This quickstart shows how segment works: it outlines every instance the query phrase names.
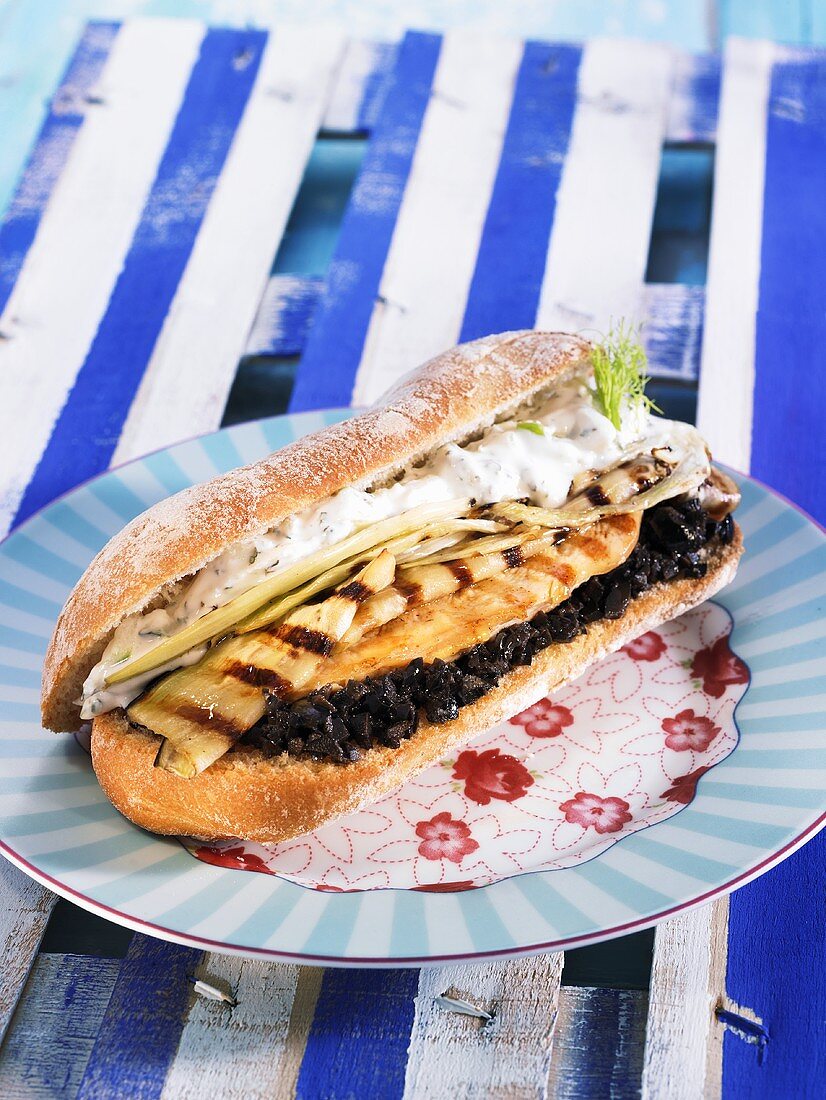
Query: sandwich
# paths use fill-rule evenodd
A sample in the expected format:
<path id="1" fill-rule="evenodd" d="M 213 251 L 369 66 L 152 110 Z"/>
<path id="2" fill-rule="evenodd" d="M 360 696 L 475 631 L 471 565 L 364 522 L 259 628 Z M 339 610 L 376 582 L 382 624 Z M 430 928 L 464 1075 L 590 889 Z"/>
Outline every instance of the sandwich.
<path id="1" fill-rule="evenodd" d="M 632 331 L 622 328 L 597 345 L 569 334 L 522 331 L 487 337 L 446 352 L 404 379 L 373 407 L 246 466 L 179 493 L 138 516 L 96 556 L 72 592 L 59 619 L 44 663 L 42 722 L 53 731 L 74 731 L 91 720 L 92 765 L 107 796 L 125 817 L 155 833 L 275 842 L 301 835 L 373 802 L 501 720 L 518 713 L 627 642 L 709 597 L 733 578 L 743 547 L 732 513 L 740 499 L 736 485 L 711 463 L 706 445 L 695 427 L 659 417 L 645 393 L 645 356 Z"/>

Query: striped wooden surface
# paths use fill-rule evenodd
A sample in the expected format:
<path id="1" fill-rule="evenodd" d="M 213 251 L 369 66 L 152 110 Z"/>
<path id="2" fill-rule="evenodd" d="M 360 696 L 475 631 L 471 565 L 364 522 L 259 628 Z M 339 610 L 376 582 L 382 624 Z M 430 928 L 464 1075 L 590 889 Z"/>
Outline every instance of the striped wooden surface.
<path id="1" fill-rule="evenodd" d="M 620 313 L 648 321 L 646 337 L 658 373 L 700 383 L 699 423 L 721 457 L 766 479 L 824 518 L 818 409 L 825 375 L 808 369 L 804 402 L 791 365 L 817 363 L 824 321 L 819 300 L 826 228 L 816 169 L 826 164 L 823 55 L 733 40 L 722 59 L 682 55 L 659 45 L 595 39 L 582 47 L 463 34 L 409 34 L 394 48 L 301 31 L 212 30 L 198 22 L 135 21 L 89 27 L 58 91 L 0 233 L 0 408 L 8 461 L 0 469 L 3 528 L 106 464 L 217 426 L 240 358 L 245 354 L 302 355 L 292 400 L 294 410 L 368 399 L 431 351 L 486 330 L 545 323 L 598 328 Z M 826 1001 L 823 916 L 815 904 L 826 848 L 821 838 L 735 897 L 658 929 L 650 995 L 563 986 L 561 957 L 418 971 L 325 971 L 227 959 L 135 936 L 124 961 L 35 955 L 52 903 L 47 893 L 4 866 L 0 928 L 5 949 L 0 1024 L 10 1025 L 0 1056 L 3 1095 L 250 1096 L 437 1096 L 509 1095 L 690 1097 L 815 1095 L 826 1075 L 818 1018 Z M 315 137 L 321 127 L 343 133 L 370 130 L 370 142 L 325 280 L 268 275 Z M 708 286 L 645 284 L 662 143 L 717 142 Z M 238 1006 L 194 993 L 196 978 L 230 994 Z M 794 447 L 777 447 L 794 425 Z"/>

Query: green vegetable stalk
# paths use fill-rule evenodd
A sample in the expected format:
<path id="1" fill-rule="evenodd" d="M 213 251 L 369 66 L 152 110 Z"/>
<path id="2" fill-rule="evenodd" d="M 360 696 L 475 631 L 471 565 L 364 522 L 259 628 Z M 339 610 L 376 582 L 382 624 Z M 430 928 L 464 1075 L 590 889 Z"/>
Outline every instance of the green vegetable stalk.
<path id="1" fill-rule="evenodd" d="M 620 429 L 623 404 L 634 408 L 643 407 L 647 410 L 661 411 L 644 392 L 648 381 L 647 372 L 647 356 L 639 338 L 639 329 L 623 321 L 611 329 L 605 339 L 593 348 L 592 357 L 596 387 L 596 400 L 601 412 L 609 419 L 616 429 Z"/>

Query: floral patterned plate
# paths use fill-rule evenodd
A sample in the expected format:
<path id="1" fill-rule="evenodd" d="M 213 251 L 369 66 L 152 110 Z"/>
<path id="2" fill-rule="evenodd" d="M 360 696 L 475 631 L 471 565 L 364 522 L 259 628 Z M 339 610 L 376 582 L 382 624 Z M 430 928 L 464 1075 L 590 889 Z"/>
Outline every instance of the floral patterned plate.
<path id="1" fill-rule="evenodd" d="M 341 964 L 394 965 L 523 953 L 590 942 L 644 926 L 727 892 L 776 864 L 823 826 L 826 803 L 826 662 L 826 538 L 815 524 L 774 493 L 745 477 L 739 515 L 748 547 L 736 581 L 713 601 L 632 642 L 564 689 L 497 727 L 362 812 L 293 842 L 268 847 L 238 842 L 183 845 L 142 832 L 120 817 L 101 793 L 80 743 L 41 731 L 37 703 L 41 661 L 57 613 L 80 571 L 117 528 L 162 496 L 244 462 L 347 414 L 332 412 L 279 418 L 225 430 L 154 454 L 86 484 L 34 517 L 0 546 L 0 845 L 7 858 L 60 894 L 125 925 L 180 942 L 231 952 Z"/>

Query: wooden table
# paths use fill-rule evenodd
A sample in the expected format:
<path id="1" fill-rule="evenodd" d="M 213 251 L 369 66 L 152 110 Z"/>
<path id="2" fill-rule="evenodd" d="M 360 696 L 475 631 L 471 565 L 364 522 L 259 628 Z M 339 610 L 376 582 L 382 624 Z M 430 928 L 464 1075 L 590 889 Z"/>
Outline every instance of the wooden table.
<path id="1" fill-rule="evenodd" d="M 232 419 L 292 409 L 364 402 L 413 364 L 459 339 L 510 326 L 604 327 L 613 314 L 645 317 L 648 347 L 664 398 L 683 411 L 702 366 L 698 419 L 719 458 L 757 474 L 822 516 L 821 371 L 806 369 L 804 401 L 798 365 L 817 363 L 824 322 L 820 302 L 826 222 L 819 198 L 826 132 L 823 57 L 735 39 L 719 58 L 685 55 L 655 44 L 597 41 L 578 47 L 509 41 L 494 35 L 408 35 L 399 48 L 295 29 L 261 33 L 139 21 L 89 27 L 56 95 L 0 235 L 0 391 L 9 465 L 2 498 L 4 526 L 104 467 Z M 610 967 L 586 988 L 562 981 L 562 956 L 475 967 L 383 972 L 318 970 L 224 959 L 138 937 L 109 939 L 98 957 L 78 950 L 52 924 L 46 939 L 63 951 L 36 954 L 54 898 L 3 864 L 3 1021 L 10 1024 L 0 1058 L 3 1095 L 284 1095 L 488 1095 L 495 1085 L 514 1095 L 596 1096 L 813 1095 L 826 1070 L 817 1010 L 825 1003 L 823 920 L 816 906 L 825 848 L 820 839 L 735 897 L 659 926 L 649 989 L 612 989 Z M 288 219 L 318 131 L 370 137 L 325 279 L 289 269 Z M 657 186 L 665 144 L 665 180 L 674 158 L 689 158 L 701 181 L 716 147 L 708 279 L 703 287 L 702 244 L 692 280 L 674 281 L 666 183 Z M 500 1004 L 496 1030 L 434 1007 L 434 997 L 451 987 L 473 999 Z M 240 1002 L 235 1010 L 195 997 L 192 974 L 228 984 Z M 216 114 L 226 123 L 222 141 L 202 144 Z M 794 424 L 794 447 L 777 447 Z"/>

